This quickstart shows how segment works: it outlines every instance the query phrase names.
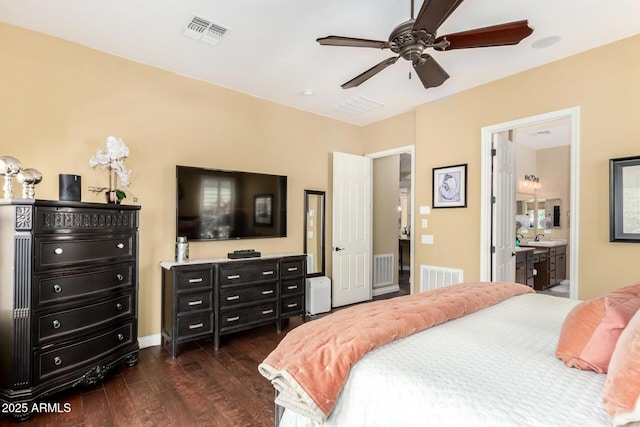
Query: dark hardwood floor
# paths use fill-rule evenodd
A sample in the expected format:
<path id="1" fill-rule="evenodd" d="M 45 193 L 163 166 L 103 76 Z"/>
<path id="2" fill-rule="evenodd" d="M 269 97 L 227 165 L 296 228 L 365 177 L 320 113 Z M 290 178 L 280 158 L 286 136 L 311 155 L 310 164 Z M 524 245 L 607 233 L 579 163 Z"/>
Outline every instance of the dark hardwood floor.
<path id="1" fill-rule="evenodd" d="M 181 345 L 176 359 L 171 359 L 168 350 L 160 346 L 140 350 L 138 365 L 129 369 L 123 362 L 100 383 L 90 387 L 78 387 L 44 399 L 44 402 L 58 403 L 61 409 L 67 403 L 71 409 L 69 413 L 35 413 L 29 420 L 19 423 L 7 414 L 0 415 L 0 427 L 16 425 L 23 427 L 46 426 L 56 427 L 165 426 L 245 426 L 249 427 L 274 426 L 274 390 L 270 382 L 258 373 L 257 366 L 277 345 L 287 332 L 302 323 L 301 317 L 293 317 L 285 324 L 282 333 L 278 334 L 274 324 L 222 337 L 221 347 L 217 352 L 213 348 L 213 339 L 205 339 Z M 385 299 L 409 293 L 408 272 L 400 274 L 400 291 L 374 298 Z"/>

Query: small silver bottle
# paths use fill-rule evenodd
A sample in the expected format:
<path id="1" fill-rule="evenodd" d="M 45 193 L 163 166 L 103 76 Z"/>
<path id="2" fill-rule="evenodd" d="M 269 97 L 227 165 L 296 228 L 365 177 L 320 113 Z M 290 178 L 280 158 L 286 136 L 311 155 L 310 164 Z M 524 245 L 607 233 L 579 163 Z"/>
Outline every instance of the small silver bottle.
<path id="1" fill-rule="evenodd" d="M 188 262 L 189 258 L 189 244 L 185 236 L 179 236 L 176 243 L 175 256 L 176 262 Z"/>

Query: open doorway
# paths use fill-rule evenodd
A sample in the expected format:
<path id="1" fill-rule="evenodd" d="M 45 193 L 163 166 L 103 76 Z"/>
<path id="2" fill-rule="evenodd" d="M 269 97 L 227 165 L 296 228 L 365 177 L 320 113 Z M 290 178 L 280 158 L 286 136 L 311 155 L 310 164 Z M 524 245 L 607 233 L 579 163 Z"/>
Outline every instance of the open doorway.
<path id="1" fill-rule="evenodd" d="M 501 236 L 514 241 L 510 255 L 516 256 L 515 244 L 519 238 L 537 248 L 540 253 L 544 252 L 555 255 L 556 250 L 551 247 L 565 248 L 568 259 L 568 272 L 560 272 L 569 288 L 570 298 L 578 298 L 578 250 L 579 188 L 578 184 L 579 138 L 579 108 L 576 107 L 482 128 L 482 186 L 481 221 L 481 280 L 504 280 L 504 277 L 498 277 L 500 259 L 496 262 L 494 242 Z M 560 123 L 566 125 L 570 147 L 569 154 L 568 191 L 563 193 L 548 182 L 549 187 L 546 193 L 537 192 L 523 186 L 527 174 L 539 191 L 544 183 L 539 182 L 539 177 L 534 173 L 524 173 L 522 170 L 536 168 L 524 160 L 520 160 L 520 169 L 516 170 L 518 161 L 514 161 L 511 173 L 515 184 L 511 187 L 517 192 L 505 198 L 495 186 L 493 140 L 495 135 L 509 135 L 512 139 L 519 129 L 533 133 L 538 129 L 549 128 Z M 512 220 L 495 222 L 496 213 L 514 212 L 513 201 L 518 192 L 522 194 L 519 199 L 524 199 L 520 210 L 521 220 L 526 216 L 530 218 L 531 222 L 520 221 L 520 227 L 527 227 L 529 237 L 524 237 L 524 232 L 517 236 L 515 215 L 503 216 Z M 555 271 L 549 272 L 540 272 L 536 286 L 542 287 L 551 280 L 556 280 Z M 529 160 L 536 153 L 528 152 Z M 565 247 L 561 243 L 563 239 L 567 240 Z M 548 193 L 549 197 L 538 197 Z M 544 277 L 548 282 L 540 282 Z M 560 256 L 561 249 L 556 249 Z M 536 238 L 544 242 L 536 242 Z"/>
<path id="2" fill-rule="evenodd" d="M 373 200 L 372 221 L 373 226 L 372 295 L 377 296 L 393 293 L 401 295 L 412 293 L 413 239 L 412 241 L 414 196 L 413 191 L 414 162 L 413 145 L 367 155 L 373 160 L 372 175 Z"/>

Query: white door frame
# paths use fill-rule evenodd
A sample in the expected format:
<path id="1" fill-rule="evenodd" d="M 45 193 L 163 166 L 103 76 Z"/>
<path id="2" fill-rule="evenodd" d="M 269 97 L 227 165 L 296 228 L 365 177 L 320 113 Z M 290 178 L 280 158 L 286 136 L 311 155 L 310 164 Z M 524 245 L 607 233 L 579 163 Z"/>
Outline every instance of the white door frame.
<path id="1" fill-rule="evenodd" d="M 411 233 L 414 237 L 416 235 L 415 220 L 416 215 L 414 214 L 415 210 L 415 173 L 416 169 L 415 164 L 415 144 L 382 151 L 364 155 L 372 159 L 372 160 L 389 156 L 407 153 L 411 155 L 411 187 L 410 200 L 412 212 L 410 226 Z M 410 294 L 414 293 L 413 285 L 414 279 L 414 250 L 415 238 L 410 238 Z M 371 188 L 374 193 L 373 182 L 372 182 Z M 372 211 L 370 215 L 374 215 Z"/>
<path id="2" fill-rule="evenodd" d="M 570 231 L 570 298 L 577 299 L 579 282 L 578 278 L 579 220 L 579 175 L 580 107 L 572 107 L 551 112 L 485 127 L 481 128 L 481 217 L 480 260 L 480 281 L 491 281 L 491 258 L 490 254 L 491 236 L 491 151 L 492 134 L 520 127 L 561 119 L 569 119 L 571 126 L 571 157 L 570 186 L 571 190 Z"/>

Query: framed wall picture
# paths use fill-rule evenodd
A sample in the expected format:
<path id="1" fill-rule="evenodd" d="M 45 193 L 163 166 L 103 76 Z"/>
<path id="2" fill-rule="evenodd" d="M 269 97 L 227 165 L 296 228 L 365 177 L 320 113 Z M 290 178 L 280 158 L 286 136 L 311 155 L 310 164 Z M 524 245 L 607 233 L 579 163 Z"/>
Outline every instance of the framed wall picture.
<path id="1" fill-rule="evenodd" d="M 459 208 L 467 206 L 467 164 L 462 164 L 447 167 L 433 168 L 433 191 L 432 208 Z"/>
<path id="2" fill-rule="evenodd" d="M 609 169 L 610 175 L 610 241 L 615 242 L 631 242 L 640 243 L 640 156 L 610 159 Z"/>
<path id="3" fill-rule="evenodd" d="M 256 195 L 254 198 L 254 224 L 257 226 L 273 226 L 273 217 L 272 213 L 273 203 L 273 195 L 269 194 L 263 195 Z"/>

